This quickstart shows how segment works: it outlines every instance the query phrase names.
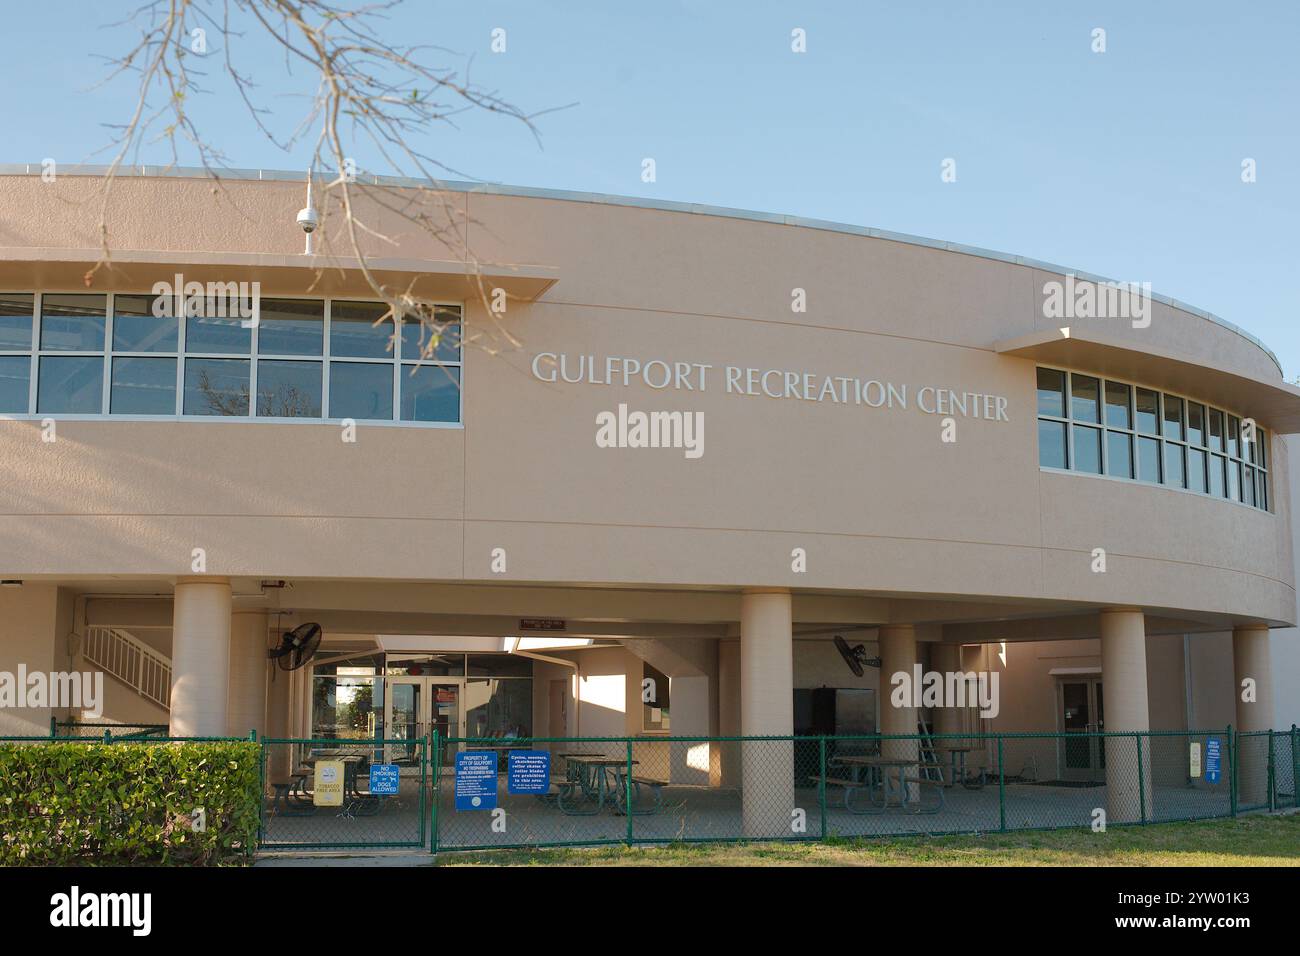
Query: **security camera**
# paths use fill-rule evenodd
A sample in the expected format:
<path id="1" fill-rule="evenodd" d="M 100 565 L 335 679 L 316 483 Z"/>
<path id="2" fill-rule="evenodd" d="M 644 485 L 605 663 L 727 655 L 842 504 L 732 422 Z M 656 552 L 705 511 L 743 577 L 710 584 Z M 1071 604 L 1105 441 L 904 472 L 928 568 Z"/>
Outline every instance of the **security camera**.
<path id="1" fill-rule="evenodd" d="M 310 234 L 315 231 L 319 224 L 318 213 L 313 207 L 309 206 L 300 210 L 297 215 L 297 223 L 305 233 Z"/>

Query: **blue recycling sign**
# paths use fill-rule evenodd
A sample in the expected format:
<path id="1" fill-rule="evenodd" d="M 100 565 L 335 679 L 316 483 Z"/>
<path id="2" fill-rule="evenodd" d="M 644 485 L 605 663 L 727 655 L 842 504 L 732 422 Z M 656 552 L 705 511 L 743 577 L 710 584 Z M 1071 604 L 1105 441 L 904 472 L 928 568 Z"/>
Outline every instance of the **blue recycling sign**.
<path id="1" fill-rule="evenodd" d="M 371 795 L 397 795 L 399 792 L 400 776 L 398 764 L 371 764 L 369 774 L 369 788 Z"/>
<path id="2" fill-rule="evenodd" d="M 455 810 L 491 810 L 497 807 L 498 752 L 494 751 L 464 751 L 456 754 L 455 767 Z"/>
<path id="3" fill-rule="evenodd" d="M 541 750 L 522 750 L 508 752 L 507 789 L 509 794 L 546 794 L 550 787 L 550 752 Z"/>
<path id="4" fill-rule="evenodd" d="M 1218 783 L 1221 777 L 1221 743 L 1219 738 L 1211 737 L 1207 739 L 1206 752 L 1205 780 L 1209 783 Z"/>

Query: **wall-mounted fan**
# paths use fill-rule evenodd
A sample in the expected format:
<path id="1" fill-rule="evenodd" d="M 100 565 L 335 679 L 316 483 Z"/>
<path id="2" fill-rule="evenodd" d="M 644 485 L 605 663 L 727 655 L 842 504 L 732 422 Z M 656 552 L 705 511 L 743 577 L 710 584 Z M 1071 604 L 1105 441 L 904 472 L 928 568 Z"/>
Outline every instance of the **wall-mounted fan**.
<path id="1" fill-rule="evenodd" d="M 881 662 L 880 658 L 868 658 L 865 645 L 860 644 L 852 647 L 839 635 L 835 635 L 833 639 L 837 649 L 855 675 L 859 677 L 864 677 L 864 666 L 869 666 L 879 668 Z"/>
<path id="2" fill-rule="evenodd" d="M 281 670 L 292 671 L 305 665 L 315 654 L 323 634 L 321 626 L 317 623 L 307 622 L 283 634 L 277 647 L 268 651 L 268 658 L 276 660 Z"/>

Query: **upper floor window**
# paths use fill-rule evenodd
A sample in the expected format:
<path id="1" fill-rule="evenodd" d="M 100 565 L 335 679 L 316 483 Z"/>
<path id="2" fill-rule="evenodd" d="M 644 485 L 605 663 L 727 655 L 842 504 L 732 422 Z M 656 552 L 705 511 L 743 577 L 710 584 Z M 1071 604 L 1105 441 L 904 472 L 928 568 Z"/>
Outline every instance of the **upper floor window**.
<path id="1" fill-rule="evenodd" d="M 435 349 L 427 349 L 429 329 L 417 321 L 406 320 L 399 336 L 385 304 L 367 301 L 263 298 L 257 325 L 233 315 L 155 316 L 155 298 L 149 294 L 0 293 L 0 414 L 17 415 L 246 418 L 268 420 L 342 420 L 453 424 L 461 422 L 460 306 L 438 306 L 435 319 L 445 330 Z"/>
<path id="2" fill-rule="evenodd" d="M 1267 433 L 1255 426 L 1252 437 L 1246 420 L 1192 399 L 1084 373 L 1041 367 L 1037 369 L 1038 442 L 1040 467 L 1074 471 L 1153 483 L 1239 502 L 1265 510 L 1269 508 Z"/>

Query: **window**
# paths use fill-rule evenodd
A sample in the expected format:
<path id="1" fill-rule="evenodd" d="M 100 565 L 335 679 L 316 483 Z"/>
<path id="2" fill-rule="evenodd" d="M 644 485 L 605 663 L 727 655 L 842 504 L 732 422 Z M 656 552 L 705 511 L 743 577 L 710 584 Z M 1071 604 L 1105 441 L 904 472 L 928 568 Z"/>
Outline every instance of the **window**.
<path id="1" fill-rule="evenodd" d="M 142 293 L 58 293 L 0 292 L 0 415 L 150 416 L 330 420 L 457 425 L 461 422 L 461 307 L 454 305 L 437 306 L 432 326 L 404 320 L 400 336 L 385 304 L 367 301 L 273 298 L 261 299 L 257 324 L 222 310 L 223 300 L 202 315 L 172 316 L 172 301 Z"/>
<path id="2" fill-rule="evenodd" d="M 641 694 L 643 705 L 643 714 L 642 727 L 644 731 L 658 731 L 666 733 L 670 731 L 669 706 L 670 682 L 668 677 L 648 663 L 643 662 L 643 675 L 641 687 Z"/>
<path id="3" fill-rule="evenodd" d="M 1268 438 L 1266 432 L 1244 419 L 1187 398 L 1095 376 L 1041 367 L 1037 371 L 1038 443 L 1040 467 L 1140 481 L 1230 500 L 1264 510 L 1268 509 L 1267 460 Z"/>
<path id="4" fill-rule="evenodd" d="M 107 296 L 100 294 L 43 294 L 40 298 L 38 381 L 35 412 L 39 414 L 99 414 L 103 406 Z"/>
<path id="5" fill-rule="evenodd" d="M 27 414 L 30 410 L 35 295 L 23 293 L 0 293 L 0 414 Z"/>

